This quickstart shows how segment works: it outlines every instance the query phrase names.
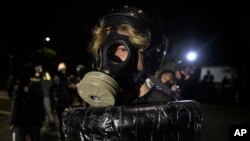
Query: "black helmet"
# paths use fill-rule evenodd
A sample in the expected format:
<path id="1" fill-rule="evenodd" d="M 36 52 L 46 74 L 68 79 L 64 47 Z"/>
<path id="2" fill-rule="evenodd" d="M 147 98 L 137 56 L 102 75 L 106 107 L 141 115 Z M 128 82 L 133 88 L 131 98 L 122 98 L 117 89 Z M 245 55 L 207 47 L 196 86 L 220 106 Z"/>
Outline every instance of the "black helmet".
<path id="1" fill-rule="evenodd" d="M 123 6 L 121 7 L 116 9 L 112 9 L 111 13 L 104 17 L 105 25 L 110 26 L 119 25 L 123 23 L 128 23 L 132 25 L 137 31 L 140 34 L 147 37 L 149 41 L 148 44 L 144 49 L 142 53 L 142 61 L 144 68 L 144 72 L 148 74 L 153 75 L 158 69 L 162 63 L 166 54 L 166 52 L 168 45 L 167 39 L 164 33 L 164 30 L 162 26 L 146 13 L 142 10 L 131 6 Z"/>
<path id="2" fill-rule="evenodd" d="M 76 67 L 76 73 L 79 75 L 84 76 L 87 71 L 85 66 L 81 64 L 78 64 Z"/>

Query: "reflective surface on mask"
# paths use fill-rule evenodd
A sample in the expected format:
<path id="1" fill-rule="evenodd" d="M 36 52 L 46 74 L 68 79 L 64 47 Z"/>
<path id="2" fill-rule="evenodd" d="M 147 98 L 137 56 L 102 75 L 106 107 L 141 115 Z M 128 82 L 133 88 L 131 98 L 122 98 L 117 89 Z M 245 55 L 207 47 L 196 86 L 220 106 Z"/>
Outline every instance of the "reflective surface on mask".
<path id="1" fill-rule="evenodd" d="M 128 49 L 127 45 L 120 43 L 116 43 L 112 45 L 111 44 L 111 48 L 110 46 L 107 52 L 108 53 L 108 57 L 112 63 L 119 65 L 121 63 L 127 62 L 125 61 L 128 59 L 129 55 L 129 47 Z"/>
<path id="2" fill-rule="evenodd" d="M 63 131 L 67 140 L 72 141 L 118 141 L 200 141 L 200 136 L 202 119 L 201 110 L 200 104 L 194 101 L 188 100 L 183 101 L 165 102 L 160 103 L 151 105 L 119 106 L 113 106 L 102 108 L 71 107 L 65 110 L 63 117 Z"/>
<path id="3" fill-rule="evenodd" d="M 92 72 L 87 73 L 77 86 L 77 90 L 81 98 L 85 101 L 92 106 L 98 107 L 102 107 L 112 105 L 116 104 L 115 103 L 115 96 L 117 92 L 118 86 L 117 82 L 112 78 L 106 74 L 101 72 L 92 71 Z"/>
<path id="4" fill-rule="evenodd" d="M 119 57 L 123 63 L 127 58 L 128 56 L 128 48 L 127 47 L 123 45 L 119 45 L 119 46 L 115 48 L 115 53 L 114 51 L 115 56 Z"/>

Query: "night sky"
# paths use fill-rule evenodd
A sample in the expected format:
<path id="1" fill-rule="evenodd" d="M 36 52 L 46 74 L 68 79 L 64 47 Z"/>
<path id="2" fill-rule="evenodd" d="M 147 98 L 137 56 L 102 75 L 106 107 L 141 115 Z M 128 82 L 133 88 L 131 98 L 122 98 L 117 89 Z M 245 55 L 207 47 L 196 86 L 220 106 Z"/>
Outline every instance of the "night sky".
<path id="1" fill-rule="evenodd" d="M 7 2 L 1 1 L 1 45 L 1 60 L 5 61 L 1 64 L 7 66 L 4 71 L 8 71 L 8 55 L 11 54 L 14 58 L 14 62 L 24 62 L 28 60 L 34 60 L 34 52 L 44 47 L 50 48 L 57 52 L 57 61 L 64 60 L 73 66 L 79 63 L 83 63 L 89 65 L 90 61 L 87 49 L 91 36 L 91 30 L 100 18 L 112 8 L 122 5 L 131 5 L 139 7 L 158 18 L 164 23 L 166 32 L 171 42 L 171 47 L 169 50 L 169 58 L 178 60 L 179 58 L 183 58 L 185 52 L 191 49 L 198 51 L 199 55 L 199 63 L 203 65 L 231 65 L 240 68 L 247 68 L 247 61 L 250 32 L 250 5 L 240 1 L 229 2 L 216 0 L 193 1 L 175 1 L 171 0 L 161 1 L 158 0 L 148 1 L 141 0 L 133 3 L 133 0 L 111 1 L 101 1 L 93 0 L 89 1 L 85 0 L 71 1 L 67 0 L 62 2 L 41 1 L 29 2 L 20 1 L 18 2 Z M 43 39 L 47 36 L 51 36 L 51 44 L 46 44 Z"/>

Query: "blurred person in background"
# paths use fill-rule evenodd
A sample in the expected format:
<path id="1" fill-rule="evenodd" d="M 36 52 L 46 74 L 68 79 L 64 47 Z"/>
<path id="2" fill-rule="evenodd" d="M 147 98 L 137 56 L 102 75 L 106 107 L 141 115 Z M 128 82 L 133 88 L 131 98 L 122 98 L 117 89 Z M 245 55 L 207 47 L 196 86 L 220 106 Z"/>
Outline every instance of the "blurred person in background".
<path id="1" fill-rule="evenodd" d="M 77 85 L 82 79 L 87 72 L 87 70 L 85 66 L 81 64 L 78 64 L 75 69 L 75 74 L 76 75 L 72 76 L 70 83 L 71 82 L 69 86 L 70 89 L 71 87 L 71 91 L 73 95 L 73 104 L 76 105 L 82 105 L 87 106 L 87 103 L 83 101 L 83 100 L 79 95 L 77 91 Z"/>
<path id="2" fill-rule="evenodd" d="M 177 84 L 175 76 L 175 72 L 171 70 L 167 69 L 165 69 L 161 71 L 158 75 L 158 76 L 162 83 L 163 83 L 173 91 L 180 97 L 180 91 L 181 91 L 179 86 Z"/>
<path id="3" fill-rule="evenodd" d="M 57 116 L 57 118 L 59 122 L 59 131 L 61 140 L 64 141 L 65 139 L 62 132 L 62 114 L 65 108 L 66 108 L 72 105 L 73 103 L 73 93 L 72 95 L 70 86 L 71 84 L 70 80 L 72 79 L 68 72 L 67 71 L 67 67 L 65 63 L 64 62 L 60 62 L 62 63 L 59 63 L 57 69 L 57 73 L 54 77 L 52 90 L 53 100 L 55 103 L 55 108 Z"/>
<path id="4" fill-rule="evenodd" d="M 201 82 L 200 83 L 200 95 L 202 95 L 198 98 L 202 101 L 205 102 L 213 102 L 211 101 L 215 100 L 216 95 L 215 94 L 215 88 L 214 77 L 210 70 L 207 70 L 206 76 L 205 74 Z"/>
<path id="5" fill-rule="evenodd" d="M 225 103 L 230 104 L 234 103 L 235 93 L 233 87 L 233 82 L 229 74 L 227 74 L 229 73 L 225 74 L 222 80 L 222 91 L 223 99 Z"/>
<path id="6" fill-rule="evenodd" d="M 40 130 L 44 121 L 45 117 L 45 111 L 43 103 L 43 94 L 40 83 L 40 79 L 38 79 L 36 74 L 35 74 L 33 65 L 29 63 L 24 66 L 20 72 L 18 77 L 20 82 L 16 92 L 14 96 L 13 94 L 13 99 L 11 107 L 10 127 L 9 125 L 9 127 L 12 132 L 12 140 L 15 141 L 22 141 L 26 140 L 35 141 L 39 141 L 40 139 Z"/>
<path id="7" fill-rule="evenodd" d="M 45 70 L 44 69 L 42 66 L 39 66 L 40 73 L 41 77 L 41 86 L 43 93 L 44 102 L 45 112 L 45 118 L 44 129 L 47 130 L 51 130 L 55 128 L 55 119 L 53 115 L 53 113 L 51 101 L 52 101 L 50 95 L 50 90 L 52 86 L 52 81 L 51 76 L 49 72 Z"/>
<path id="8" fill-rule="evenodd" d="M 12 100 L 12 99 L 16 92 L 18 88 L 19 83 L 20 83 L 17 77 L 12 75 L 10 75 L 8 80 L 7 85 L 8 96 L 10 99 L 11 102 Z"/>

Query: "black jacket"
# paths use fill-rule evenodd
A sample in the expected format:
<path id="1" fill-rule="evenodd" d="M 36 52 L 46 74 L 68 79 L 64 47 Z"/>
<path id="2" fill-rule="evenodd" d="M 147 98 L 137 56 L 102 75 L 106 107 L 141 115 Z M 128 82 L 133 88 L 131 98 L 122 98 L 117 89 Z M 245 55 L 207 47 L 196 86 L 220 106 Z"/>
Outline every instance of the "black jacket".
<path id="1" fill-rule="evenodd" d="M 27 127 L 38 126 L 42 126 L 42 122 L 44 121 L 45 117 L 45 111 L 43 101 L 43 93 L 41 88 L 40 83 L 36 83 L 32 82 L 27 84 L 26 85 L 22 83 L 18 86 L 18 90 L 17 91 L 13 97 L 11 108 L 11 111 L 10 124 L 14 124 L 14 126 L 22 126 Z"/>

